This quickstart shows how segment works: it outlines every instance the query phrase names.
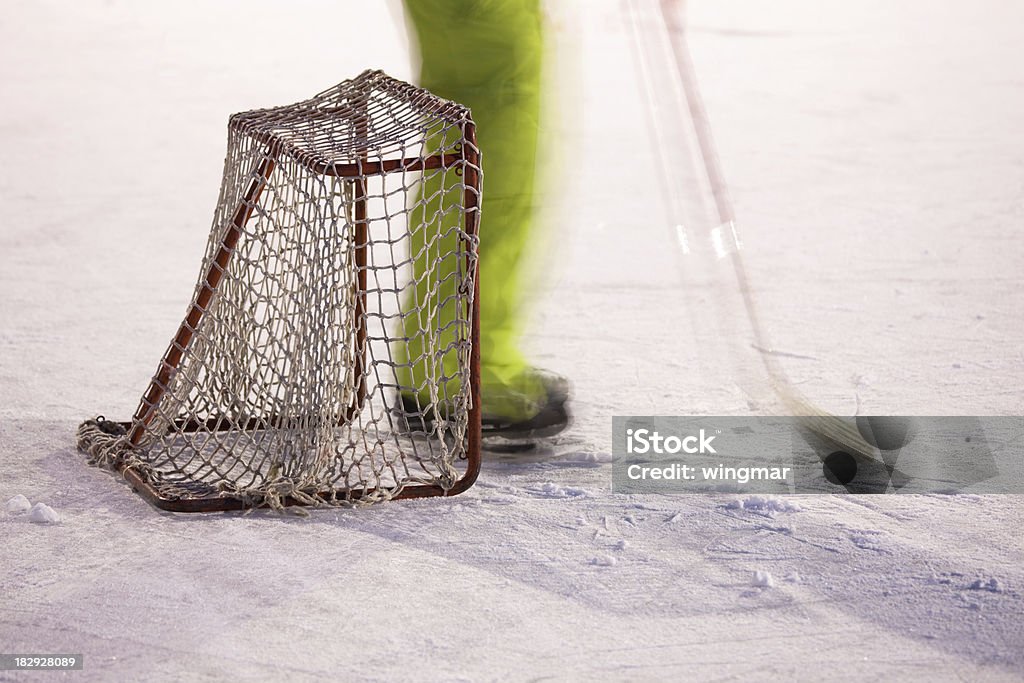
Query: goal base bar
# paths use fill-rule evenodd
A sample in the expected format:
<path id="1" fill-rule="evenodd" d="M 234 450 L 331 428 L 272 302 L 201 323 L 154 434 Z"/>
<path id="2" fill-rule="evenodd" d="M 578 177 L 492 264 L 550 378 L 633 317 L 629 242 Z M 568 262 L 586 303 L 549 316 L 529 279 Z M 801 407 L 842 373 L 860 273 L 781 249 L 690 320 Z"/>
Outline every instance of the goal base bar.
<path id="1" fill-rule="evenodd" d="M 237 511 L 256 509 L 271 509 L 269 502 L 254 505 L 240 498 L 221 493 L 215 496 L 200 498 L 171 498 L 164 496 L 142 476 L 130 466 L 122 466 L 120 472 L 133 490 L 154 507 L 168 512 L 195 513 Z M 475 482 L 479 472 L 479 468 L 470 469 L 449 490 L 437 485 L 422 485 L 406 486 L 399 492 L 389 496 L 389 500 L 455 496 L 469 489 Z M 318 492 L 314 496 L 328 502 L 340 503 L 354 497 L 353 504 L 357 504 L 358 500 L 372 495 L 373 491 L 344 489 L 327 492 Z M 309 502 L 285 495 L 279 502 L 285 507 L 298 506 L 309 509 Z"/>
<path id="2" fill-rule="evenodd" d="M 269 502 L 253 503 L 241 495 L 219 490 L 214 486 L 197 482 L 179 486 L 194 489 L 197 495 L 193 497 L 173 497 L 165 495 L 147 478 L 130 463 L 120 462 L 113 469 L 123 477 L 134 491 L 150 504 L 159 509 L 172 512 L 193 513 L 237 511 L 275 508 Z M 387 494 L 389 500 L 455 496 L 468 490 L 478 478 L 481 466 L 480 448 L 468 450 L 465 472 L 449 489 L 439 485 L 416 484 L 403 486 L 399 492 Z M 305 495 L 321 501 L 329 507 L 348 502 L 354 505 L 373 497 L 377 489 L 335 489 L 309 492 Z M 210 424 L 193 423 L 180 425 L 184 431 L 229 430 L 230 426 L 214 425 Z M 278 500 L 280 507 L 310 507 L 309 501 L 290 496 L 283 496 Z M 132 427 L 133 422 L 113 422 L 126 432 Z"/>

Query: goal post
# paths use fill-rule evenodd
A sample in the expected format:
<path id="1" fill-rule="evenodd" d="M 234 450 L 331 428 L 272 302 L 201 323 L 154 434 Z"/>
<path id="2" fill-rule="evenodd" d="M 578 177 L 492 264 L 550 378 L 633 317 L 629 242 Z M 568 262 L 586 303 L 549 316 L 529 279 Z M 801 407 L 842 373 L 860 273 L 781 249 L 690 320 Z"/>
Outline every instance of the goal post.
<path id="1" fill-rule="evenodd" d="M 212 511 L 263 506 L 364 504 L 399 498 L 458 494 L 473 484 L 480 468 L 480 397 L 478 244 L 482 173 L 474 126 L 469 109 L 376 71 L 367 71 L 301 103 L 235 114 L 229 121 L 228 151 L 218 204 L 195 292 L 187 312 L 130 421 L 88 420 L 79 427 L 78 444 L 93 463 L 119 470 L 138 492 L 160 508 L 178 511 Z M 408 416 L 411 398 L 418 411 Z"/>

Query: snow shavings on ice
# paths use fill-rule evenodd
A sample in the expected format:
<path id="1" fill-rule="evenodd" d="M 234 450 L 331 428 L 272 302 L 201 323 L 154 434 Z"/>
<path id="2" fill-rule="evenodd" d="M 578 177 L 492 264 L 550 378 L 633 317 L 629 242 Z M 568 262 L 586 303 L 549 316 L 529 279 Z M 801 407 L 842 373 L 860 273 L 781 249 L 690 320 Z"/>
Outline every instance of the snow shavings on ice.
<path id="1" fill-rule="evenodd" d="M 993 593 L 1002 593 L 1002 587 L 995 577 L 986 579 L 980 578 L 972 582 L 966 589 L 971 590 L 986 591 Z"/>
<path id="2" fill-rule="evenodd" d="M 780 498 L 767 496 L 759 496 L 756 495 L 732 501 L 725 505 L 726 509 L 744 510 L 755 512 L 772 516 L 777 513 L 788 512 L 798 512 L 802 510 L 801 506 Z"/>
<path id="3" fill-rule="evenodd" d="M 607 452 L 587 452 L 581 451 L 568 454 L 558 459 L 562 464 L 570 464 L 593 465 L 611 463 L 613 459 L 611 453 Z"/>
<path id="4" fill-rule="evenodd" d="M 60 519 L 58 514 L 50 507 L 43 503 L 37 503 L 31 508 L 30 521 L 37 523 L 57 523 Z"/>
<path id="5" fill-rule="evenodd" d="M 18 494 L 7 501 L 6 506 L 7 512 L 13 514 L 22 514 L 28 511 L 32 507 L 30 502 L 23 494 Z"/>
<path id="6" fill-rule="evenodd" d="M 57 512 L 47 505 L 43 503 L 37 503 L 33 506 L 27 497 L 22 494 L 18 494 L 9 499 L 6 504 L 6 509 L 9 514 L 14 515 L 22 515 L 29 511 L 28 519 L 32 522 L 39 523 L 54 523 L 58 522 L 60 518 Z"/>
<path id="7" fill-rule="evenodd" d="M 751 585 L 756 587 L 769 588 L 774 587 L 774 579 L 770 572 L 763 570 L 755 570 L 751 578 Z"/>
<path id="8" fill-rule="evenodd" d="M 858 548 L 862 550 L 869 550 L 879 552 L 887 552 L 882 546 L 881 537 L 881 532 L 876 530 L 865 529 L 863 530 L 850 530 L 849 535 L 849 541 Z"/>
<path id="9" fill-rule="evenodd" d="M 571 486 L 564 486 L 556 484 L 552 482 L 547 482 L 537 487 L 531 487 L 527 489 L 533 496 L 552 498 L 587 498 L 591 497 L 591 493 L 582 488 Z"/>

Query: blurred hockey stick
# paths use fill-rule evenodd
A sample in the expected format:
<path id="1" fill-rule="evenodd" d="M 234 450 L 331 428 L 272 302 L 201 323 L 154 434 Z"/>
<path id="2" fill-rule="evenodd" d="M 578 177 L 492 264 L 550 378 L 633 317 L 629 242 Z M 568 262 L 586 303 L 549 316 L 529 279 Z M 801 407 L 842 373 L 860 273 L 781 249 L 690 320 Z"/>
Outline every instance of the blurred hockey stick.
<path id="1" fill-rule="evenodd" d="M 709 234 L 718 259 L 729 259 L 753 337 L 753 346 L 759 353 L 770 389 L 785 413 L 799 417 L 804 427 L 833 446 L 852 455 L 877 461 L 878 453 L 862 436 L 856 426 L 833 415 L 809 402 L 791 383 L 776 357 L 769 337 L 763 326 L 746 270 L 743 265 L 734 209 L 715 146 L 708 117 L 698 86 L 680 10 L 681 0 L 624 0 L 637 55 L 637 62 L 648 101 L 655 153 L 664 172 L 660 175 L 670 183 L 672 176 L 670 155 L 657 143 L 670 137 L 664 134 L 654 113 L 660 106 L 658 95 L 666 96 L 665 88 L 678 88 L 688 110 L 701 163 L 714 200 L 718 224 Z M 659 57 L 650 53 L 655 49 L 653 36 L 645 35 L 641 27 L 638 5 L 658 1 L 660 15 L 657 27 L 663 31 L 671 49 L 669 69 L 675 77 L 673 83 L 657 83 L 652 73 L 650 61 Z M 679 200 L 684 188 L 663 186 L 667 206 L 672 214 L 679 243 L 685 257 L 688 251 L 688 238 L 683 223 L 683 211 Z"/>

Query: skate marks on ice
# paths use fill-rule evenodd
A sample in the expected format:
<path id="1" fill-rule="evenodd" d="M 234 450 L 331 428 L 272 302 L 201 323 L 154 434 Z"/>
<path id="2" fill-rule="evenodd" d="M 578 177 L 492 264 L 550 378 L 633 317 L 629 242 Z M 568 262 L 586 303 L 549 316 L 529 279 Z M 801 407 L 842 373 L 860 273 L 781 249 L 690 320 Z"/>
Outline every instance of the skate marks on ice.
<path id="1" fill-rule="evenodd" d="M 451 510 L 443 515 L 446 538 L 459 538 L 459 560 L 610 613 L 692 615 L 770 609 L 794 620 L 805 620 L 818 605 L 838 608 L 863 621 L 904 635 L 937 641 L 971 659 L 1019 665 L 1024 638 L 1012 624 L 1024 617 L 1024 604 L 1017 589 L 1021 572 L 1006 556 L 986 567 L 941 545 L 928 545 L 922 528 L 935 516 L 924 512 L 902 522 L 884 509 L 870 510 L 837 498 L 772 499 L 719 497 L 613 496 L 598 478 L 568 484 L 548 465 L 536 472 L 498 477 L 493 467 L 485 471 L 480 483 L 460 500 L 438 504 Z M 962 574 L 963 582 L 937 583 L 936 576 Z M 924 503 L 932 509 L 947 506 L 948 496 Z M 412 536 L 408 539 L 422 549 L 444 552 Z M 403 510 L 388 508 L 387 517 L 407 517 Z M 354 519 L 362 531 L 379 532 L 375 527 Z M 956 509 L 985 503 L 961 502 L 951 498 Z M 962 615 L 984 613 L 982 624 Z M 931 625 L 929 634 L 917 633 L 923 623 Z M 977 632 L 986 634 L 983 644 L 974 642 Z M 401 523 L 397 518 L 387 525 L 392 530 Z"/>
<path id="2" fill-rule="evenodd" d="M 810 599 L 840 608 L 851 617 L 872 624 L 882 630 L 919 640 L 974 662 L 1020 671 L 1024 637 L 1017 625 L 1024 619 L 1024 600 L 1019 590 L 1023 550 L 1006 525 L 1013 506 L 1007 496 L 935 496 L 871 498 L 844 496 L 805 498 L 805 513 L 784 524 L 756 512 L 725 509 L 723 513 L 749 525 L 732 536 L 732 546 L 716 550 L 737 554 L 756 553 L 767 569 L 781 565 L 780 573 L 792 570 Z M 964 520 L 982 517 L 980 505 L 989 510 L 989 519 L 972 534 L 981 544 L 986 536 L 1001 550 L 987 554 L 965 538 Z M 785 560 L 772 560 L 772 551 Z"/>
<path id="3" fill-rule="evenodd" d="M 569 454 L 566 461 L 519 463 L 485 461 L 479 484 L 456 498 L 399 502 L 361 510 L 322 510 L 303 520 L 262 511 L 246 515 L 176 515 L 153 510 L 113 474 L 85 466 L 76 452 L 56 446 L 64 434 L 57 429 L 40 456 L 8 460 L 12 486 L 32 501 L 47 499 L 62 517 L 60 525 L 4 524 L 11 537 L 8 580 L 2 586 L 21 595 L 11 606 L 25 612 L 19 623 L 56 625 L 68 612 L 45 606 L 55 590 L 75 597 L 75 613 L 91 635 L 72 630 L 66 637 L 97 643 L 109 632 L 82 611 L 116 614 L 125 595 L 147 595 L 159 605 L 183 604 L 200 615 L 215 604 L 231 615 L 232 605 L 268 599 L 283 610 L 287 599 L 372 569 L 350 559 L 365 554 L 413 571 L 442 572 L 491 582 L 506 592 L 579 614 L 597 615 L 611 625 L 653 620 L 665 625 L 657 644 L 684 653 L 695 644 L 677 633 L 701 623 L 734 624 L 711 639 L 745 644 L 755 631 L 777 652 L 798 643 L 793 657 L 804 657 L 811 642 L 832 647 L 847 637 L 870 649 L 908 640 L 973 663 L 1020 669 L 1024 650 L 1022 586 L 1024 550 L 1012 534 L 1015 509 L 1010 496 L 628 496 L 611 494 L 609 467 Z M 208 586 L 183 598 L 180 591 L 200 574 L 218 575 L 245 557 L 246 580 Z M 114 597 L 104 598 L 107 582 L 66 582 L 62 577 L 71 569 L 86 576 L 110 573 L 120 572 Z M 181 634 L 165 653 L 171 658 L 198 634 Z M 140 646 L 161 640 L 157 631 L 139 634 Z M 887 662 L 921 655 L 879 652 Z M 110 564 L 113 556 L 130 568 L 127 574 Z M 13 445 L 39 430 L 27 427 Z M 165 566 L 164 557 L 177 557 L 176 568 Z M 65 558 L 60 568 L 51 561 L 55 552 Z"/>
<path id="4" fill-rule="evenodd" d="M 628 496 L 611 494 L 606 481 L 584 475 L 570 485 L 551 463 L 531 468 L 487 467 L 478 486 L 460 498 L 377 509 L 375 519 L 347 515 L 346 524 L 468 565 L 608 615 L 691 618 L 765 613 L 781 631 L 840 615 L 885 637 L 905 637 L 979 664 L 1011 668 L 1024 666 L 1024 637 L 1017 625 L 1024 619 L 1020 551 L 1004 528 L 1011 509 L 994 497 L 918 496 L 874 503 L 875 510 L 841 497 Z M 988 507 L 996 519 L 983 527 L 1011 543 L 1002 554 L 959 549 L 962 526 L 930 538 L 926 531 L 936 522 L 981 515 L 980 505 Z M 414 513 L 413 507 L 430 507 L 430 514 Z"/>

